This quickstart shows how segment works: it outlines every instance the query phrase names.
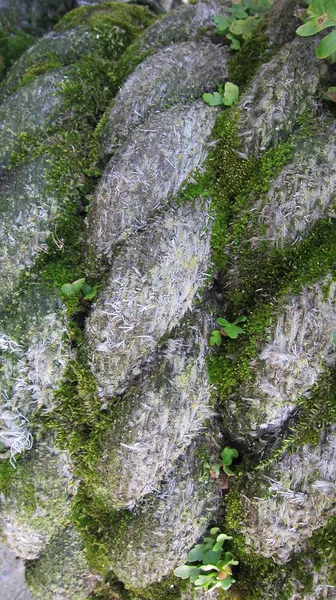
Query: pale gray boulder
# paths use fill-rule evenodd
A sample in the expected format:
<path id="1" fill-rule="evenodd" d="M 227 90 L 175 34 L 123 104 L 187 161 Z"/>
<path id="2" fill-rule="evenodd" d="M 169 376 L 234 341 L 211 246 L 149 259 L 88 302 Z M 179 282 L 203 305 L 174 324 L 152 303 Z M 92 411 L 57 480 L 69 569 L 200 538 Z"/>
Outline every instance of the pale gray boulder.
<path id="1" fill-rule="evenodd" d="M 126 240 L 133 232 L 146 226 L 154 215 L 164 208 L 175 196 L 183 183 L 197 167 L 201 166 L 209 151 L 208 139 L 217 113 L 199 101 L 189 105 L 174 107 L 149 119 L 143 126 L 138 128 L 117 156 L 112 158 L 105 170 L 93 200 L 88 217 L 88 226 L 90 233 L 90 242 L 96 256 L 110 257 L 118 243 Z M 176 154 L 177 146 L 181 151 Z"/>

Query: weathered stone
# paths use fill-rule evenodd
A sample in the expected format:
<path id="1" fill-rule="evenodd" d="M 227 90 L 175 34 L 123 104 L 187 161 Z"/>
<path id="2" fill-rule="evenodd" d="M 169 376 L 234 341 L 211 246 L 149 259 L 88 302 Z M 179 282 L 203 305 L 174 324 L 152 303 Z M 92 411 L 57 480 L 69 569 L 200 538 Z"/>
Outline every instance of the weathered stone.
<path id="1" fill-rule="evenodd" d="M 246 537 L 247 543 L 252 545 L 257 552 L 267 557 L 271 556 L 281 562 L 286 562 L 293 553 L 301 551 L 305 546 L 305 542 L 311 537 L 315 530 L 327 524 L 328 519 L 335 514 L 335 508 L 336 488 L 335 484 L 336 470 L 336 439 L 335 432 L 331 432 L 327 436 L 326 440 L 316 447 L 306 446 L 292 454 L 286 454 L 269 469 L 265 473 L 265 479 L 261 485 L 258 493 L 259 497 L 252 500 L 243 496 L 242 500 L 249 517 L 249 522 L 242 532 Z"/>
<path id="2" fill-rule="evenodd" d="M 90 242 L 96 255 L 111 256 L 116 244 L 127 239 L 134 230 L 145 227 L 156 212 L 167 204 L 178 191 L 184 181 L 196 167 L 202 165 L 209 149 L 208 140 L 217 113 L 198 101 L 187 107 L 174 107 L 161 114 L 154 116 L 135 132 L 128 144 L 122 150 L 119 157 L 113 157 L 106 168 L 96 193 L 89 213 L 88 226 L 91 235 Z M 180 148 L 180 154 L 176 154 L 176 147 Z"/>
<path id="3" fill-rule="evenodd" d="M 28 134 L 32 134 L 40 128 L 46 127 L 54 122 L 56 114 L 62 104 L 61 84 L 67 80 L 67 76 L 65 70 L 61 70 L 57 72 L 39 76 L 35 81 L 21 89 L 7 99 L 5 104 L 0 105 L 0 139 L 1 143 L 0 156 L 0 170 L 2 171 L 7 166 L 17 141 L 18 136 L 23 133 Z"/>
<path id="4" fill-rule="evenodd" d="M 185 332 L 183 339 L 169 340 L 161 352 L 159 361 L 148 375 L 135 388 L 129 388 L 124 398 L 118 400 L 115 409 L 116 416 L 113 425 L 106 433 L 101 449 L 104 459 L 96 467 L 98 482 L 96 488 L 108 504 L 116 507 L 131 506 L 143 496 L 153 492 L 162 480 L 166 479 L 178 457 L 182 455 L 192 439 L 200 432 L 211 415 L 209 387 L 207 383 L 205 360 L 206 347 L 198 325 L 187 325 L 183 328 Z"/>
<path id="5" fill-rule="evenodd" d="M 49 544 L 45 550 L 37 560 L 31 563 L 28 563 L 27 580 L 32 592 L 34 599 L 41 600 L 83 600 L 89 596 L 95 585 L 100 578 L 92 574 L 87 564 L 83 543 L 77 531 L 73 527 L 68 526 L 50 540 Z"/>
<path id="6" fill-rule="evenodd" d="M 25 82 L 24 78 L 32 67 L 38 71 L 38 66 L 42 70 L 49 64 L 48 70 L 52 70 L 52 64 L 54 64 L 54 69 L 69 65 L 76 62 L 97 49 L 99 42 L 94 34 L 83 27 L 64 31 L 52 32 L 42 38 L 23 55 L 14 65 L 5 81 L 2 84 L 0 88 L 1 96 L 3 98 L 9 95 Z"/>
<path id="7" fill-rule="evenodd" d="M 22 275 L 22 270 L 26 270 L 31 267 L 38 254 L 47 250 L 46 242 L 51 232 L 55 228 L 54 221 L 60 208 L 56 192 L 47 191 L 48 184 L 46 174 L 48 170 L 47 158 L 42 158 L 11 172 L 1 180 L 0 185 L 1 204 L 0 213 L 0 237 L 2 241 L 0 252 L 0 274 L 2 282 L 0 293 L 0 298 L 6 299 L 14 290 L 19 279 Z"/>
<path id="8" fill-rule="evenodd" d="M 153 114 L 175 104 L 189 103 L 198 98 L 206 91 L 213 91 L 216 81 L 223 82 L 227 77 L 227 66 L 228 54 L 227 50 L 209 43 L 184 42 L 169 47 L 150 57 L 138 66 L 133 73 L 126 81 L 116 97 L 110 114 L 108 123 L 102 135 L 102 144 L 104 153 L 112 153 L 121 140 L 131 132 L 133 128 L 144 122 Z M 182 110 L 189 114 L 190 108 L 182 106 Z M 156 127 L 149 124 L 149 129 Z"/>
<path id="9" fill-rule="evenodd" d="M 8 545 L 17 555 L 27 559 L 34 559 L 39 555 L 49 541 L 64 524 L 69 516 L 71 498 L 76 491 L 76 485 L 71 472 L 68 453 L 54 450 L 52 440 L 50 439 L 40 443 L 17 465 L 17 471 L 11 483 L 9 491 L 6 496 L 1 498 L 0 520 L 2 535 Z"/>
<path id="10" fill-rule="evenodd" d="M 1 392 L 0 403 L 0 440 L 14 457 L 23 450 L 31 447 L 32 441 L 29 424 L 29 420 L 33 412 L 38 409 L 50 410 L 53 405 L 53 397 L 68 361 L 72 355 L 63 312 L 58 299 L 47 291 L 36 287 L 18 302 L 14 295 L 13 302 L 16 306 L 8 316 L 1 319 L 0 326 L 0 388 Z"/>
<path id="11" fill-rule="evenodd" d="M 269 62 L 262 66 L 253 80 L 247 92 L 239 102 L 239 118 L 238 127 L 241 138 L 243 152 L 248 155 L 254 153 L 258 154 L 271 144 L 275 145 L 293 131 L 296 120 L 306 111 L 313 111 L 316 104 L 316 96 L 319 90 L 321 67 L 314 55 L 317 43 L 314 38 L 297 38 L 284 46 Z"/>
<path id="12" fill-rule="evenodd" d="M 150 359 L 161 337 L 171 331 L 191 308 L 198 291 L 206 281 L 206 270 L 210 264 L 210 223 L 206 204 L 201 201 L 191 206 L 186 205 L 169 211 L 161 218 L 157 218 L 145 232 L 137 235 L 134 241 L 130 242 L 114 261 L 106 286 L 87 322 L 87 334 L 90 346 L 91 363 L 93 371 L 97 379 L 101 397 L 106 402 L 108 398 L 123 391 L 131 378 L 140 373 L 145 362 Z"/>
<path id="13" fill-rule="evenodd" d="M 295 410 L 298 398 L 308 393 L 317 381 L 319 375 L 326 366 L 336 365 L 336 354 L 333 342 L 333 332 L 336 328 L 336 316 L 334 308 L 336 284 L 328 278 L 310 287 L 304 287 L 299 295 L 285 299 L 268 339 L 251 365 L 257 379 L 238 392 L 244 404 L 243 410 L 237 410 L 236 400 L 228 401 L 225 408 L 226 420 L 238 441 L 257 443 L 265 443 L 270 436 L 278 434 Z"/>
<path id="14" fill-rule="evenodd" d="M 270 250 L 274 246 L 282 248 L 287 244 L 293 244 L 301 241 L 319 219 L 335 215 L 334 198 L 334 192 L 336 185 L 336 154 L 335 135 L 336 131 L 335 120 L 322 117 L 317 123 L 310 136 L 303 140 L 301 138 L 292 160 L 289 165 L 284 167 L 280 175 L 274 180 L 266 197 L 255 202 L 251 209 L 257 216 L 255 225 L 249 228 L 249 234 L 253 247 L 257 248 L 263 241 L 267 241 Z"/>
<path id="15" fill-rule="evenodd" d="M 150 496 L 146 501 L 137 507 L 127 520 L 127 528 L 123 527 L 120 538 L 111 548 L 112 566 L 117 575 L 128 587 L 145 587 L 167 575 L 178 565 L 185 561 L 187 552 L 197 541 L 207 528 L 218 512 L 220 504 L 220 491 L 212 480 L 202 480 L 202 464 L 197 451 L 206 440 L 201 438 L 198 443 L 192 442 L 178 467 L 158 494 Z M 209 444 L 213 449 L 220 438 L 213 431 Z"/>
<path id="16" fill-rule="evenodd" d="M 33 600 L 28 590 L 25 580 L 25 569 L 23 560 L 18 558 L 16 554 L 7 549 L 1 542 L 0 545 L 0 573 L 1 595 L 2 600 Z"/>

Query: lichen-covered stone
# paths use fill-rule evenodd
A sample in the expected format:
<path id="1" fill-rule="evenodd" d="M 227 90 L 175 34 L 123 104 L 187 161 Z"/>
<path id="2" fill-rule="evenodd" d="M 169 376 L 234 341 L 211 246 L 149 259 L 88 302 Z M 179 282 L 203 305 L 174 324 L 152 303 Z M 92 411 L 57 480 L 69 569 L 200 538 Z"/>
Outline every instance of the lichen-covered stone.
<path id="1" fill-rule="evenodd" d="M 101 396 L 106 400 L 115 394 L 122 392 L 131 378 L 140 373 L 145 362 L 150 359 L 161 337 L 169 333 L 192 307 L 198 291 L 206 282 L 206 271 L 210 264 L 210 243 L 209 234 L 211 226 L 206 203 L 200 201 L 191 206 L 186 205 L 177 209 L 171 209 L 161 218 L 157 218 L 145 232 L 137 235 L 134 241 L 130 242 L 114 261 L 105 287 L 87 323 L 87 334 L 90 346 L 91 365 L 98 382 Z"/>
<path id="2" fill-rule="evenodd" d="M 0 18 L 9 16 L 23 29 L 36 34 L 40 34 L 50 29 L 55 22 L 65 13 L 75 7 L 75 0 L 2 0 L 0 7 Z"/>
<path id="3" fill-rule="evenodd" d="M 336 327 L 336 316 L 334 308 L 336 284 L 328 278 L 312 286 L 303 288 L 301 293 L 293 297 L 285 299 L 266 342 L 261 348 L 252 365 L 256 382 L 247 384 L 245 388 L 238 390 L 243 403 L 243 410 L 237 410 L 235 398 L 227 402 L 225 410 L 227 423 L 234 432 L 235 438 L 241 441 L 259 443 L 266 442 L 269 436 L 279 434 L 289 418 L 295 410 L 297 400 L 309 392 L 316 382 L 324 367 L 336 365 L 336 355 L 333 343 L 333 332 Z"/>
<path id="4" fill-rule="evenodd" d="M 271 44 L 275 45 L 279 48 L 294 38 L 296 30 L 302 23 L 298 17 L 295 18 L 295 13 L 298 8 L 296 0 L 278 0 L 273 3 L 268 15 L 267 35 Z"/>
<path id="5" fill-rule="evenodd" d="M 216 81 L 224 82 L 227 77 L 227 66 L 228 54 L 227 50 L 209 43 L 184 42 L 169 47 L 151 56 L 137 67 L 131 76 L 127 79 L 115 100 L 109 116 L 108 123 L 102 135 L 102 143 L 104 153 L 110 154 L 120 142 L 132 129 L 145 121 L 153 114 L 175 104 L 188 103 L 198 98 L 206 91 L 213 91 Z M 189 115 L 190 110 L 187 106 L 183 110 Z M 156 127 L 149 125 L 149 129 Z"/>
<path id="6" fill-rule="evenodd" d="M 38 444 L 26 457 L 21 460 L 13 477 L 8 493 L 1 499 L 0 520 L 2 535 L 6 543 L 17 555 L 27 559 L 34 559 L 39 555 L 49 541 L 64 524 L 69 517 L 71 499 L 76 490 L 76 484 L 72 474 L 68 454 L 54 450 L 52 439 L 48 439 Z"/>
<path id="7" fill-rule="evenodd" d="M 173 108 L 154 116 L 135 132 L 128 144 L 122 150 L 119 157 L 113 157 L 106 168 L 96 193 L 89 213 L 88 226 L 91 233 L 90 241 L 96 255 L 111 256 L 116 244 L 127 239 L 134 230 L 145 227 L 153 216 L 157 212 L 177 193 L 185 179 L 191 174 L 194 169 L 203 163 L 208 151 L 208 139 L 217 113 L 198 100 L 192 105 Z M 179 153 L 175 154 L 178 146 Z"/>
<path id="8" fill-rule="evenodd" d="M 45 69 L 49 71 L 63 66 L 67 66 L 81 59 L 86 55 L 95 51 L 99 46 L 99 41 L 95 35 L 89 30 L 81 28 L 67 30 L 63 32 L 52 32 L 37 41 L 14 65 L 5 81 L 1 85 L 0 92 L 2 98 L 6 97 L 20 86 L 27 82 L 30 69 L 34 69 L 37 74 Z"/>
<path id="9" fill-rule="evenodd" d="M 239 102 L 240 115 L 238 125 L 239 132 L 241 139 L 243 152 L 248 155 L 252 153 L 258 154 L 271 144 L 275 145 L 293 131 L 296 120 L 306 111 L 314 110 L 316 103 L 316 96 L 319 90 L 321 67 L 314 55 L 317 42 L 314 38 L 298 38 L 282 47 L 276 55 L 258 71 L 247 92 Z"/>
<path id="10" fill-rule="evenodd" d="M 188 4 L 181 7 L 170 13 L 163 19 L 159 20 L 156 24 L 152 26 L 150 32 L 143 34 L 141 41 L 141 47 L 143 51 L 150 49 L 155 49 L 179 42 L 197 40 L 205 37 L 206 32 L 210 33 L 214 28 L 214 17 L 225 10 L 227 3 L 216 0 L 211 0 L 208 2 L 199 2 L 195 4 Z"/>
<path id="11" fill-rule="evenodd" d="M 27 573 L 27 581 L 35 600 L 40 600 L 83 600 L 88 597 L 98 581 L 99 577 L 91 573 L 86 560 L 84 546 L 79 534 L 72 526 L 67 526 L 59 533 L 50 539 L 49 543 L 45 550 L 37 560 L 28 564 Z"/>
<path id="12" fill-rule="evenodd" d="M 50 410 L 53 405 L 53 397 L 68 361 L 72 355 L 63 312 L 57 297 L 35 286 L 32 294 L 27 291 L 27 296 L 19 301 L 12 299 L 16 306 L 11 315 L 0 319 L 0 388 L 1 392 L 0 403 L 0 439 L 13 457 L 25 449 L 29 449 L 32 444 L 29 421 L 34 411 L 43 409 Z"/>
<path id="13" fill-rule="evenodd" d="M 305 139 L 300 141 L 290 164 L 284 167 L 281 173 L 273 182 L 266 198 L 258 199 L 251 210 L 257 215 L 256 223 L 249 230 L 249 236 L 255 249 L 264 241 L 267 241 L 270 250 L 273 246 L 282 248 L 287 244 L 293 244 L 301 241 L 319 219 L 334 215 L 335 211 L 334 205 L 336 181 L 336 154 L 335 135 L 336 131 L 335 120 L 327 117 L 318 120 L 312 134 Z"/>
<path id="14" fill-rule="evenodd" d="M 0 170 L 2 171 L 8 164 L 16 143 L 18 136 L 23 133 L 32 134 L 40 128 L 46 127 L 54 122 L 57 111 L 61 107 L 62 103 L 61 85 L 68 78 L 64 69 L 54 73 L 39 76 L 35 81 L 21 89 L 7 99 L 0 107 L 0 140 L 1 144 L 0 155 Z"/>
<path id="15" fill-rule="evenodd" d="M 0 211 L 0 237 L 2 241 L 0 249 L 0 274 L 2 282 L 0 293 L 0 298 L 6 299 L 14 290 L 23 270 L 29 269 L 39 253 L 47 251 L 47 238 L 55 228 L 54 222 L 60 208 L 56 192 L 47 191 L 48 185 L 46 175 L 48 171 L 48 163 L 45 157 L 13 171 L 3 178 L 0 183 L 1 206 Z"/>
<path id="16" fill-rule="evenodd" d="M 158 493 L 151 496 L 135 509 L 127 520 L 127 526 L 122 529 L 111 549 L 112 567 L 117 575 L 128 587 L 145 587 L 167 575 L 179 564 L 185 562 L 187 552 L 197 541 L 217 514 L 220 503 L 220 491 L 214 482 L 206 478 L 202 481 L 202 461 L 197 450 L 207 441 L 201 438 L 198 442 L 192 442 L 176 470 Z M 220 439 L 212 430 L 212 437 L 209 441 L 209 446 L 216 447 Z"/>
<path id="17" fill-rule="evenodd" d="M 169 476 L 172 466 L 197 434 L 203 429 L 212 412 L 210 406 L 210 393 L 206 375 L 205 355 L 206 349 L 199 326 L 187 324 L 184 328 L 186 337 L 179 339 L 170 339 L 160 353 L 159 361 L 148 375 L 137 385 L 129 389 L 124 397 L 119 400 L 115 408 L 115 419 L 113 425 L 106 431 L 100 450 L 105 460 L 98 463 L 95 470 L 98 478 L 96 488 L 108 504 L 116 507 L 130 506 L 142 497 L 154 491 L 161 481 Z"/>
<path id="18" fill-rule="evenodd" d="M 274 462 L 271 468 L 266 470 L 264 479 L 257 494 L 259 498 L 249 499 L 242 497 L 243 504 L 249 515 L 248 525 L 241 531 L 246 537 L 247 543 L 252 545 L 256 551 L 264 556 L 270 556 L 281 562 L 286 562 L 293 553 L 304 549 L 305 543 L 317 529 L 327 524 L 328 520 L 335 512 L 336 485 L 335 487 L 336 467 L 335 455 L 336 451 L 336 440 L 335 431 L 328 433 L 326 439 L 317 447 L 305 446 L 292 454 L 285 453 L 281 459 Z"/>

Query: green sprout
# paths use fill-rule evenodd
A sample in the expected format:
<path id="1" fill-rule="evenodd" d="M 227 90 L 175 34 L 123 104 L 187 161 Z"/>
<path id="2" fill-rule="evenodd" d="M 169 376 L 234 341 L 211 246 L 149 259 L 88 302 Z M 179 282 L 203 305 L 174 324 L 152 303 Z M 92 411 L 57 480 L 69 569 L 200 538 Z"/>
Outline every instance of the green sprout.
<path id="1" fill-rule="evenodd" d="M 222 450 L 221 455 L 222 463 L 217 463 L 209 465 L 208 466 L 210 470 L 210 474 L 212 478 L 217 480 L 219 478 L 222 468 L 227 476 L 234 477 L 234 472 L 229 468 L 231 465 L 234 459 L 238 457 L 239 455 L 238 451 L 234 448 L 226 447 Z"/>
<path id="2" fill-rule="evenodd" d="M 232 575 L 232 571 L 231 567 L 237 565 L 238 561 L 234 560 L 231 552 L 224 551 L 223 546 L 226 541 L 232 539 L 232 537 L 220 532 L 219 527 L 215 527 L 210 530 L 210 537 L 205 537 L 204 542 L 195 546 L 187 555 L 187 564 L 177 567 L 174 571 L 174 575 L 182 579 L 189 579 L 194 585 L 195 589 L 203 589 L 206 593 L 217 588 L 228 590 L 235 581 Z"/>
<path id="3" fill-rule="evenodd" d="M 239 89 L 236 85 L 230 82 L 226 82 L 225 86 L 219 85 L 217 87 L 218 91 L 213 93 L 206 93 L 202 96 L 204 101 L 211 106 L 220 106 L 222 105 L 227 106 L 231 106 L 238 101 Z"/>
<path id="4" fill-rule="evenodd" d="M 235 339 L 241 334 L 245 332 L 238 324 L 246 321 L 248 317 L 244 316 L 240 316 L 232 323 L 223 318 L 218 318 L 216 322 L 220 325 L 220 330 L 212 330 L 209 342 L 211 346 L 220 346 L 222 342 L 222 336 L 226 336 Z"/>
<path id="5" fill-rule="evenodd" d="M 307 9 L 301 15 L 301 17 L 304 22 L 296 31 L 297 35 L 305 37 L 314 35 L 327 28 L 336 26 L 336 0 L 312 0 Z M 336 29 L 335 29 L 323 38 L 316 47 L 316 56 L 320 59 L 330 58 L 331 63 L 336 62 Z"/>
<path id="6" fill-rule="evenodd" d="M 230 43 L 230 48 L 236 51 L 240 50 L 243 43 L 251 38 L 259 25 L 261 15 L 270 7 L 271 3 L 267 0 L 242 0 L 239 2 L 234 2 L 227 10 L 229 16 L 218 15 L 214 18 L 217 33 L 225 35 Z"/>
<path id="7" fill-rule="evenodd" d="M 89 301 L 94 299 L 97 293 L 98 288 L 97 284 L 92 287 L 85 282 L 85 277 L 77 280 L 72 283 L 67 283 L 61 286 L 61 290 L 65 295 L 70 296 L 74 295 L 81 291 L 84 297 L 84 299 Z"/>

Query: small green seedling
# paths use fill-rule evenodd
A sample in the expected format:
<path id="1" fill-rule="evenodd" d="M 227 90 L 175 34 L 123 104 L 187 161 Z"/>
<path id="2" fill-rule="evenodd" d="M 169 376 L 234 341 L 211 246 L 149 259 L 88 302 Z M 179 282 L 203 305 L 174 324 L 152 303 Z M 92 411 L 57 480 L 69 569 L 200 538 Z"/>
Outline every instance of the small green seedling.
<path id="1" fill-rule="evenodd" d="M 223 469 L 225 473 L 229 476 L 234 476 L 234 475 L 233 471 L 229 468 L 233 461 L 233 459 L 237 458 L 239 455 L 238 451 L 236 449 L 228 447 L 226 447 L 222 450 L 221 454 Z"/>
<path id="2" fill-rule="evenodd" d="M 238 101 L 239 92 L 239 88 L 234 84 L 230 82 L 227 82 L 224 87 L 220 85 L 217 86 L 218 91 L 213 93 L 206 93 L 202 96 L 204 101 L 211 106 L 220 106 L 222 105 L 227 106 L 231 106 Z"/>
<path id="3" fill-rule="evenodd" d="M 212 330 L 209 342 L 211 346 L 220 346 L 222 341 L 222 336 L 227 336 L 235 340 L 240 334 L 244 333 L 244 331 L 238 324 L 246 321 L 248 317 L 244 316 L 240 316 L 232 323 L 223 318 L 218 318 L 217 323 L 221 326 L 219 330 Z"/>
<path id="4" fill-rule="evenodd" d="M 229 41 L 231 49 L 237 51 L 241 49 L 243 43 L 251 38 L 258 27 L 260 22 L 261 14 L 267 10 L 271 4 L 268 0 L 240 0 L 240 2 L 234 2 L 231 7 L 227 8 L 228 17 L 220 15 L 215 17 L 214 21 L 216 25 L 216 32 L 220 34 L 224 34 Z"/>
<path id="5" fill-rule="evenodd" d="M 94 299 L 97 293 L 98 287 L 97 285 L 91 286 L 85 283 L 85 277 L 77 280 L 72 283 L 67 283 L 61 286 L 61 290 L 65 295 L 70 296 L 74 295 L 81 291 L 84 297 L 84 299 L 89 301 Z"/>
<path id="6" fill-rule="evenodd" d="M 305 37 L 314 35 L 329 27 L 336 27 L 336 0 L 312 0 L 307 9 L 301 15 L 304 24 L 297 29 L 296 32 L 299 36 Z M 316 56 L 320 59 L 330 58 L 331 63 L 336 62 L 336 29 L 335 29 L 323 38 L 316 47 Z"/>
<path id="7" fill-rule="evenodd" d="M 204 542 L 195 546 L 187 555 L 187 564 L 177 567 L 174 571 L 174 575 L 182 579 L 189 579 L 194 585 L 195 589 L 202 589 L 207 593 L 216 588 L 228 590 L 235 581 L 232 576 L 232 571 L 231 567 L 237 565 L 238 561 L 234 560 L 231 552 L 225 552 L 223 546 L 226 541 L 232 539 L 232 537 L 220 532 L 219 527 L 215 527 L 210 530 L 210 537 L 205 537 Z"/>

